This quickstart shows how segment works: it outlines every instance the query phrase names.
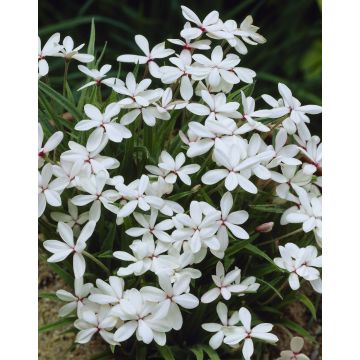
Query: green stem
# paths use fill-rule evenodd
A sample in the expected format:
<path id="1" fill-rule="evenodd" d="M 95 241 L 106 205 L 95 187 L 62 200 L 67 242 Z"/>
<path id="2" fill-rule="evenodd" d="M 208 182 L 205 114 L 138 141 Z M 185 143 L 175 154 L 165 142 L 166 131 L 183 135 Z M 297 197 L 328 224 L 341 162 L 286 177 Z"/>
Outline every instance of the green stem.
<path id="1" fill-rule="evenodd" d="M 288 237 L 298 233 L 304 230 L 301 229 L 303 228 L 300 228 L 296 230 L 291 232 L 284 235 L 271 240 L 269 240 L 258 245 L 264 245 L 275 242 L 282 240 Z"/>
<path id="2" fill-rule="evenodd" d="M 64 75 L 63 86 L 63 96 L 66 97 L 66 88 L 68 76 L 68 72 L 70 61 L 70 60 L 65 59 Z"/>
<path id="3" fill-rule="evenodd" d="M 86 257 L 90 259 L 95 263 L 109 276 L 111 275 L 111 274 L 108 268 L 100 261 L 94 256 L 86 251 L 83 251 L 82 254 Z"/>
<path id="4" fill-rule="evenodd" d="M 272 300 L 279 296 L 278 295 L 277 293 L 274 293 L 269 299 L 262 303 L 259 303 L 263 306 L 267 305 L 267 304 L 271 303 Z M 288 283 L 288 279 L 286 278 L 285 282 L 281 285 L 279 289 L 277 289 L 279 293 L 285 288 Z"/>

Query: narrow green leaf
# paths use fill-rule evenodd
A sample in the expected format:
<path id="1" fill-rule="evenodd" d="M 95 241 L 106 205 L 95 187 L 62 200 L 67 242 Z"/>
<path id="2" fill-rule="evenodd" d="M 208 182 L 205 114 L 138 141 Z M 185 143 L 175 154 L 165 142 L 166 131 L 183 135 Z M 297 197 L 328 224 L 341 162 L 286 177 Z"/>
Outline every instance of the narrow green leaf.
<path id="1" fill-rule="evenodd" d="M 57 329 L 61 328 L 65 326 L 73 323 L 76 319 L 77 318 L 73 317 L 71 318 L 65 318 L 53 323 L 47 324 L 43 326 L 41 326 L 38 330 L 39 333 L 43 333 Z"/>
<path id="2" fill-rule="evenodd" d="M 87 53 L 94 56 L 95 58 L 95 22 L 93 17 L 91 20 L 91 25 L 90 36 L 87 51 Z M 91 68 L 93 67 L 95 63 L 95 59 L 90 63 L 89 62 L 88 67 Z"/>
<path id="3" fill-rule="evenodd" d="M 201 349 L 206 352 L 209 357 L 209 360 L 221 360 L 219 356 L 216 351 L 211 348 L 210 346 L 206 345 L 201 345 Z"/>
<path id="4" fill-rule="evenodd" d="M 48 96 L 64 109 L 71 113 L 76 120 L 81 120 L 82 116 L 80 112 L 78 110 L 69 100 L 64 97 L 59 93 L 43 82 L 39 81 L 38 85 L 41 92 Z"/>
<path id="5" fill-rule="evenodd" d="M 314 342 L 315 340 L 315 338 L 306 330 L 296 323 L 289 320 L 284 320 L 281 324 L 283 325 L 290 330 L 291 330 L 297 333 L 297 334 L 307 338 L 309 341 Z"/>
<path id="6" fill-rule="evenodd" d="M 41 290 L 38 294 L 38 297 L 41 298 L 45 299 L 58 300 L 59 302 L 59 298 L 56 295 L 55 293 L 46 292 L 42 291 Z"/>
<path id="7" fill-rule="evenodd" d="M 116 223 L 114 223 L 109 230 L 109 231 L 101 247 L 102 252 L 103 251 L 110 250 L 113 248 L 113 245 L 116 233 Z"/>
<path id="8" fill-rule="evenodd" d="M 164 360 L 175 360 L 175 358 L 171 350 L 168 346 L 157 346 L 157 348 Z"/>
<path id="9" fill-rule="evenodd" d="M 252 253 L 252 254 L 256 255 L 265 259 L 269 262 L 275 266 L 276 266 L 272 259 L 264 252 L 254 245 L 252 244 L 248 244 L 245 246 L 245 250 L 246 249 Z"/>
<path id="10" fill-rule="evenodd" d="M 96 61 L 95 67 L 98 68 L 103 57 L 107 46 L 107 42 L 105 42 L 104 46 L 99 56 Z"/>
<path id="11" fill-rule="evenodd" d="M 278 297 L 282 300 L 283 300 L 283 296 L 281 294 L 273 285 L 266 281 L 261 279 L 257 278 L 257 281 L 259 281 L 259 283 L 265 285 L 275 292 Z"/>
<path id="12" fill-rule="evenodd" d="M 310 299 L 304 294 L 300 293 L 299 295 L 298 293 L 298 299 L 307 307 L 311 314 L 314 319 L 316 320 L 316 309 L 314 305 Z"/>
<path id="13" fill-rule="evenodd" d="M 272 205 L 273 204 L 260 204 L 256 205 L 249 205 L 251 208 L 257 211 L 265 212 L 270 213 L 276 213 L 281 214 L 285 211 L 281 207 Z"/>
<path id="14" fill-rule="evenodd" d="M 204 358 L 203 350 L 201 348 L 195 347 L 193 347 L 189 349 L 194 354 L 196 358 L 196 360 L 203 360 Z"/>
<path id="15" fill-rule="evenodd" d="M 146 360 L 147 356 L 147 347 L 145 346 L 137 346 L 136 351 L 136 360 Z"/>

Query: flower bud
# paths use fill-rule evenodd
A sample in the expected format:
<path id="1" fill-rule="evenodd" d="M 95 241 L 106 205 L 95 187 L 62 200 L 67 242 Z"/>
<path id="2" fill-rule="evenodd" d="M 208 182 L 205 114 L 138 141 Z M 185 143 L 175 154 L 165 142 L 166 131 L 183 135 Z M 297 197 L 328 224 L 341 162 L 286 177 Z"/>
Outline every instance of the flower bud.
<path id="1" fill-rule="evenodd" d="M 268 223 L 264 223 L 256 227 L 256 232 L 264 233 L 272 231 L 274 224 L 274 222 L 266 222 Z"/>

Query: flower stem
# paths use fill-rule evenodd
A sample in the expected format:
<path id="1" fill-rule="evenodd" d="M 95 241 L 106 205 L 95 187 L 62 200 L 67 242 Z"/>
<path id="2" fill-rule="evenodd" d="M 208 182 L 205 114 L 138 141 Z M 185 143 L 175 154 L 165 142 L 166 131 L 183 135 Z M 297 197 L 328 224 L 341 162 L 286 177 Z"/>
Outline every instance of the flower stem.
<path id="1" fill-rule="evenodd" d="M 63 95 L 65 98 L 66 94 L 67 80 L 68 76 L 68 72 L 70 61 L 66 59 L 65 60 L 64 74 L 63 87 Z"/>
<path id="2" fill-rule="evenodd" d="M 284 235 L 271 240 L 269 240 L 258 245 L 265 245 L 270 243 L 279 241 L 284 239 L 288 237 L 298 233 L 302 231 L 302 228 L 300 228 Z"/>
<path id="3" fill-rule="evenodd" d="M 95 263 L 109 276 L 111 275 L 111 274 L 108 268 L 100 261 L 94 256 L 86 251 L 83 251 L 82 254 L 93 261 Z"/>
<path id="4" fill-rule="evenodd" d="M 270 303 L 278 296 L 280 296 L 276 293 L 274 293 L 269 299 L 262 303 L 259 303 L 263 306 L 264 306 Z M 277 289 L 279 293 L 285 288 L 288 283 L 288 279 L 286 278 L 285 282 L 281 285 L 279 289 Z"/>

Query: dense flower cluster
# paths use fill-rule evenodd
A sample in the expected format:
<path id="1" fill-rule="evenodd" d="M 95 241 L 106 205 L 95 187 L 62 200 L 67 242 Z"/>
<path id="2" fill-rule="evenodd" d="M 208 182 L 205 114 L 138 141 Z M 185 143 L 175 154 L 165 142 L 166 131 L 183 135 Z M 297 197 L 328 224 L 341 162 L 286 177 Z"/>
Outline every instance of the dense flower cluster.
<path id="1" fill-rule="evenodd" d="M 281 204 L 289 204 L 281 217 L 280 225 L 299 224 L 304 233 L 313 232 L 317 245 L 321 247 L 321 145 L 319 137 L 311 135 L 307 125 L 310 121 L 309 115 L 320 113 L 321 107 L 313 105 L 301 105 L 285 84 L 278 84 L 280 100 L 264 94 L 262 98 L 271 109 L 256 109 L 255 100 L 243 90 L 237 92 L 239 99 L 233 95 L 241 84 L 252 84 L 256 75 L 255 71 L 238 65 L 249 47 L 266 42 L 249 16 L 239 25 L 233 20 L 222 21 L 217 11 L 212 11 L 202 20 L 189 8 L 182 6 L 183 15 L 187 21 L 178 39 L 168 39 L 175 50 L 166 47 L 165 42 L 152 46 L 144 36 L 136 34 L 135 39 L 140 53 L 120 55 L 118 62 L 139 64 L 140 70 L 144 65 L 153 79 L 145 77 L 139 81 L 135 73 L 129 72 L 124 80 L 106 76 L 112 66 L 107 64 L 97 69 L 79 65 L 78 69 L 90 79 L 79 91 L 92 86 L 108 86 L 119 99 L 111 102 L 104 108 L 97 103 L 84 105 L 84 118 L 74 125 L 75 132 L 82 135 L 73 138 L 54 164 L 49 156 L 64 139 L 60 131 L 44 141 L 43 129 L 39 123 L 39 217 L 43 215 L 46 208 L 63 206 L 61 211 L 51 213 L 51 218 L 57 222 L 58 238 L 44 241 L 44 248 L 51 253 L 48 262 L 61 262 L 72 256 L 74 277 L 74 294 L 59 289 L 56 296 L 68 303 L 60 309 L 60 317 L 76 312 L 77 343 L 87 343 L 97 332 L 110 345 L 118 345 L 132 336 L 147 344 L 153 341 L 164 346 L 168 331 L 182 329 L 184 309 L 194 309 L 201 303 L 209 303 L 219 299 L 227 302 L 231 297 L 244 296 L 258 291 L 260 285 L 253 275 L 241 280 L 241 268 L 228 268 L 223 261 L 231 239 L 247 241 L 251 229 L 246 226 L 250 213 L 240 208 L 235 198 L 240 193 L 255 197 L 267 183 L 273 185 L 269 192 Z M 118 171 L 120 164 L 116 157 L 103 156 L 104 149 L 127 141 L 136 135 L 133 124 L 143 122 L 145 127 L 154 127 L 159 122 L 169 122 L 178 113 L 191 115 L 191 121 L 177 133 L 185 151 L 164 149 L 155 163 L 145 164 L 146 172 L 128 183 Z M 202 328 L 213 333 L 209 344 L 215 350 L 223 343 L 233 347 L 243 343 L 242 352 L 245 359 L 250 359 L 254 351 L 253 340 L 274 343 L 279 339 L 271 331 L 273 326 L 268 323 L 252 324 L 252 317 L 247 307 L 239 307 L 229 318 L 227 305 L 219 301 L 216 308 L 221 323 L 203 323 Z M 85 250 L 104 212 L 133 239 L 130 245 L 114 252 L 113 259 L 121 260 L 115 274 L 109 276 L 108 281 L 97 279 L 96 284 L 83 283 L 88 261 L 94 257 Z M 279 268 L 290 273 L 289 282 L 292 289 L 300 289 L 300 278 L 310 281 L 314 290 L 321 293 L 320 262 L 315 245 L 303 247 L 288 243 L 279 247 L 281 257 L 273 260 Z M 83 45 L 74 48 L 73 40 L 68 36 L 60 44 L 60 33 L 50 37 L 42 49 L 39 39 L 39 78 L 49 74 L 48 57 L 56 56 L 89 64 L 95 58 L 79 52 Z M 205 196 L 202 201 L 183 202 L 175 196 L 180 183 L 190 187 L 194 180 L 221 194 L 218 203 Z M 191 292 L 198 279 L 205 275 L 196 266 L 210 257 L 210 253 L 219 259 L 213 278 L 214 285 L 198 298 Z M 129 287 L 126 279 L 132 275 L 137 277 L 152 272 L 157 278 L 153 285 Z M 270 223 L 257 231 L 270 231 L 275 224 Z M 163 83 L 164 87 L 152 88 L 153 81 Z"/>

